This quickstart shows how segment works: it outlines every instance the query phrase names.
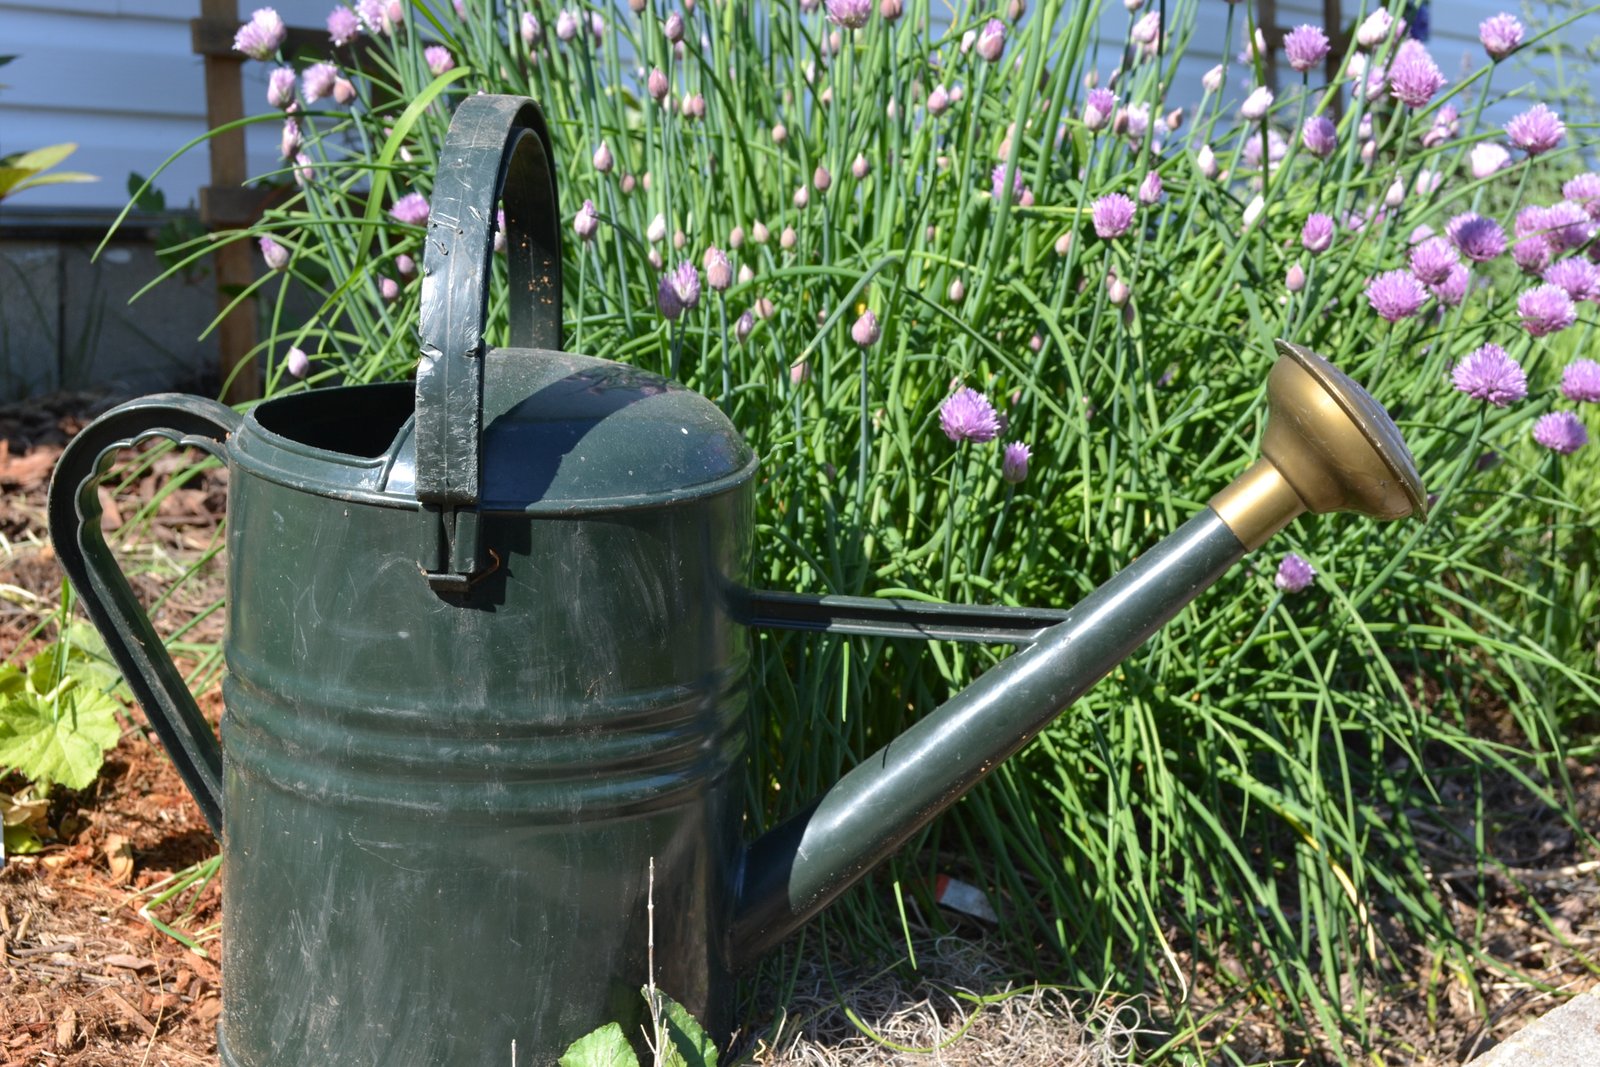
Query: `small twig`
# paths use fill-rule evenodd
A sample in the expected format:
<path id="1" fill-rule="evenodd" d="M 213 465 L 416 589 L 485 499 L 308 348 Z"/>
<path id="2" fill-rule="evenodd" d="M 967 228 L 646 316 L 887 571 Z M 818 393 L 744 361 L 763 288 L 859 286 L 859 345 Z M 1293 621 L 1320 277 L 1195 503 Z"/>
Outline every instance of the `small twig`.
<path id="1" fill-rule="evenodd" d="M 1480 877 L 1514 878 L 1529 881 L 1550 881 L 1581 876 L 1600 870 L 1600 860 L 1590 860 L 1558 868 L 1534 868 L 1512 867 L 1484 868 L 1459 868 L 1439 873 L 1436 877 L 1443 881 L 1464 880 Z"/>
<path id="2" fill-rule="evenodd" d="M 76 939 L 52 945 L 44 945 L 28 948 L 10 948 L 11 955 L 17 958 L 21 958 L 59 953 L 74 954 L 81 950 L 81 943 Z"/>
<path id="3" fill-rule="evenodd" d="M 134 1005 L 114 989 L 107 987 L 103 992 L 123 1014 L 143 1032 L 148 1036 L 154 1036 L 156 1028 Z"/>

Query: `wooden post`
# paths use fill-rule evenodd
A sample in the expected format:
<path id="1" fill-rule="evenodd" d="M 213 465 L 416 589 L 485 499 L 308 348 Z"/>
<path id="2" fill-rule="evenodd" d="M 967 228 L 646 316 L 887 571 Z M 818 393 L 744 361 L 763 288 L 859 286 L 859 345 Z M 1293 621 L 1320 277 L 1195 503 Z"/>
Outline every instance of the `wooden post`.
<path id="1" fill-rule="evenodd" d="M 220 371 L 227 385 L 222 399 L 233 404 L 258 398 L 262 389 L 259 365 L 248 357 L 257 340 L 255 302 L 246 300 L 229 312 L 219 324 Z M 204 70 L 208 126 L 212 129 L 244 117 L 241 72 L 244 57 L 239 53 L 220 54 L 204 53 Z M 210 187 L 201 191 L 201 218 L 208 229 L 215 229 L 220 222 L 208 208 L 208 194 L 215 190 L 223 194 L 239 191 L 248 176 L 244 127 L 213 136 L 209 141 Z M 250 241 L 235 241 L 215 251 L 213 258 L 216 275 L 218 310 L 224 310 L 237 292 L 252 283 L 256 266 Z M 237 0 L 200 0 L 201 19 L 239 23 Z"/>

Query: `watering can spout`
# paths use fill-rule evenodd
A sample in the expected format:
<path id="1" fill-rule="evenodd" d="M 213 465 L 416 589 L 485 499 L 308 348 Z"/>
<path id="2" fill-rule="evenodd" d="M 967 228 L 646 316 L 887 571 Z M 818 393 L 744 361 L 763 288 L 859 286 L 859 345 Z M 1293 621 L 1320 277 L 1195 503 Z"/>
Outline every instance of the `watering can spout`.
<path id="1" fill-rule="evenodd" d="M 1258 460 L 1195 516 L 1046 628 L 1028 647 L 1003 661 L 852 770 L 809 807 L 755 841 L 744 855 L 727 953 L 735 966 L 747 964 L 784 939 L 1035 735 L 1248 552 L 1259 547 L 1302 512 L 1351 511 L 1382 519 L 1426 516 L 1426 498 L 1413 461 L 1388 413 L 1358 385 L 1310 349 L 1282 340 L 1268 380 L 1269 419 Z"/>

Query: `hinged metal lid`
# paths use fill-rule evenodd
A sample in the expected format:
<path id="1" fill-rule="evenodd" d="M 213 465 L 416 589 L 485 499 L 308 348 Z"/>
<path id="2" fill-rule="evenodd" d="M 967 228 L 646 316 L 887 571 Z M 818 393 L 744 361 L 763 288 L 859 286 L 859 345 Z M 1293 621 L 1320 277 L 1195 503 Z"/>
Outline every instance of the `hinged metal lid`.
<path id="1" fill-rule="evenodd" d="M 550 350 L 493 349 L 485 359 L 478 511 L 559 514 L 661 505 L 722 491 L 749 479 L 757 466 L 756 456 L 723 413 L 707 399 L 680 384 L 644 370 L 606 360 Z M 414 422 L 408 422 L 397 441 L 384 490 L 392 493 L 415 494 L 416 465 Z"/>

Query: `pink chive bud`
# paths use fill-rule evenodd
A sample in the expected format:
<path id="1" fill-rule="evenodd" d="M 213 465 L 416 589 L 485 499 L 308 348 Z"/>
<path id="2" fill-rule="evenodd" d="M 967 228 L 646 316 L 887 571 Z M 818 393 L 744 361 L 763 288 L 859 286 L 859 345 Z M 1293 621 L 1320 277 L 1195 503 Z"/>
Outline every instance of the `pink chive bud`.
<path id="1" fill-rule="evenodd" d="M 530 12 L 526 12 L 521 15 L 519 28 L 521 38 L 526 48 L 531 49 L 542 40 L 543 33 L 542 26 L 537 16 Z"/>
<path id="2" fill-rule="evenodd" d="M 1394 20 L 1387 11 L 1380 8 L 1368 16 L 1359 26 L 1356 34 L 1357 42 L 1361 47 L 1371 49 L 1383 43 L 1389 38 L 1394 26 Z"/>
<path id="3" fill-rule="evenodd" d="M 950 303 L 955 304 L 961 303 L 965 295 L 965 288 L 961 277 L 956 277 L 950 284 L 947 291 L 947 296 Z"/>
<path id="4" fill-rule="evenodd" d="M 950 102 L 948 94 L 943 85 L 935 87 L 928 96 L 926 107 L 930 114 L 937 116 L 943 113 L 948 107 Z"/>
<path id="5" fill-rule="evenodd" d="M 1405 185 L 1402 178 L 1397 177 L 1388 188 L 1385 195 L 1384 202 L 1389 208 L 1397 208 L 1403 203 L 1405 195 Z"/>
<path id="6" fill-rule="evenodd" d="M 729 288 L 733 280 L 733 270 L 727 256 L 718 248 L 711 246 L 707 251 L 704 264 L 706 273 L 707 284 L 712 290 L 720 292 Z"/>
<path id="7" fill-rule="evenodd" d="M 614 167 L 614 158 L 606 142 L 602 142 L 593 154 L 592 161 L 595 170 L 601 173 L 609 173 Z"/>
<path id="8" fill-rule="evenodd" d="M 783 144 L 787 139 L 787 131 L 786 126 L 782 123 L 776 123 L 771 130 L 771 139 L 776 144 Z"/>
<path id="9" fill-rule="evenodd" d="M 684 102 L 684 111 L 688 117 L 696 120 L 704 118 L 706 113 L 706 100 L 702 93 L 693 93 Z"/>
<path id="10" fill-rule="evenodd" d="M 1259 120 L 1267 114 L 1271 107 L 1275 96 L 1269 88 L 1262 86 L 1252 91 L 1241 107 L 1241 112 L 1244 118 L 1251 121 Z"/>
<path id="11" fill-rule="evenodd" d="M 1501 144 L 1493 142 L 1481 142 L 1472 149 L 1469 156 L 1471 169 L 1474 178 L 1481 179 L 1487 178 L 1509 165 L 1511 160 L 1509 151 Z"/>
<path id="12" fill-rule="evenodd" d="M 1114 306 L 1121 307 L 1127 303 L 1131 296 L 1131 289 L 1128 284 L 1118 277 L 1112 275 L 1107 277 L 1107 291 L 1109 300 Z"/>
<path id="13" fill-rule="evenodd" d="M 1335 124 L 1325 116 L 1312 116 L 1306 120 L 1302 128 L 1301 139 L 1304 146 L 1309 152 L 1319 158 L 1326 159 L 1331 155 L 1337 146 L 1337 134 Z"/>
<path id="14" fill-rule="evenodd" d="M 1208 92 L 1216 92 L 1221 89 L 1224 77 L 1224 67 L 1219 64 L 1210 69 L 1202 78 L 1203 88 Z"/>
<path id="15" fill-rule="evenodd" d="M 1300 293 L 1304 288 L 1307 280 L 1304 269 L 1298 264 L 1294 264 L 1288 269 L 1285 279 L 1285 287 L 1292 293 Z"/>
<path id="16" fill-rule="evenodd" d="M 789 367 L 789 378 L 792 386 L 798 386 L 810 380 L 812 375 L 812 369 L 809 359 L 802 359 Z"/>
<path id="17" fill-rule="evenodd" d="M 622 179 L 620 186 L 621 191 L 624 195 L 631 194 L 637 186 L 637 180 L 633 174 L 625 174 Z"/>
<path id="18" fill-rule="evenodd" d="M 869 309 L 858 318 L 851 328 L 851 336 L 857 345 L 863 348 L 870 347 L 878 341 L 880 336 L 880 328 L 878 320 L 874 313 Z"/>
<path id="19" fill-rule="evenodd" d="M 739 226 L 734 226 L 730 232 L 728 240 L 729 246 L 736 250 L 743 246 L 745 239 L 745 232 L 743 228 Z"/>
<path id="20" fill-rule="evenodd" d="M 680 250 L 685 247 L 687 240 L 686 234 L 681 229 L 675 231 L 673 235 L 673 245 L 675 249 Z"/>
<path id="21" fill-rule="evenodd" d="M 291 347 L 286 354 L 285 363 L 285 369 L 292 376 L 298 379 L 304 378 L 310 371 L 310 363 L 306 353 L 297 347 Z"/>
<path id="22" fill-rule="evenodd" d="M 283 160 L 292 160 L 298 152 L 302 143 L 300 128 L 295 118 L 291 117 L 285 120 L 280 141 L 280 149 Z"/>
<path id="23" fill-rule="evenodd" d="M 775 307 L 770 299 L 765 297 L 760 297 L 754 306 L 754 310 L 757 316 L 765 320 L 770 320 L 775 314 Z"/>
<path id="24" fill-rule="evenodd" d="M 1001 58 L 1006 44 L 1004 23 L 997 19 L 990 19 L 983 28 L 977 39 L 976 46 L 979 56 L 992 64 Z"/>
<path id="25" fill-rule="evenodd" d="M 858 154 L 852 164 L 851 172 L 854 178 L 858 180 L 864 180 L 871 172 L 871 167 L 869 162 L 863 154 Z"/>
<path id="26" fill-rule="evenodd" d="M 1115 113 L 1116 97 L 1109 89 L 1097 88 L 1089 92 L 1084 108 L 1083 117 L 1084 125 L 1092 131 L 1099 131 L 1107 125 Z"/>
<path id="27" fill-rule="evenodd" d="M 755 279 L 755 273 L 749 264 L 741 264 L 738 274 L 738 281 L 742 284 L 747 284 Z"/>
<path id="28" fill-rule="evenodd" d="M 1157 203 L 1162 199 L 1164 190 L 1162 179 L 1157 171 L 1152 170 L 1148 172 L 1138 189 L 1138 198 L 1141 203 L 1147 205 L 1152 205 Z"/>
<path id="29" fill-rule="evenodd" d="M 1152 11 L 1142 16 L 1135 22 L 1130 31 L 1130 40 L 1148 49 L 1154 47 L 1160 35 L 1160 12 Z"/>
<path id="30" fill-rule="evenodd" d="M 830 172 L 825 167 L 818 165 L 814 171 L 812 183 L 815 189 L 819 192 L 825 192 L 831 187 L 832 179 Z"/>
<path id="31" fill-rule="evenodd" d="M 684 21 L 681 14 L 674 12 L 668 16 L 663 26 L 663 33 L 667 40 L 675 44 L 684 38 Z"/>
<path id="32" fill-rule="evenodd" d="M 757 244 L 765 244 L 769 239 L 770 235 L 768 229 L 761 221 L 756 221 L 753 226 L 751 233 L 752 240 Z"/>
<path id="33" fill-rule="evenodd" d="M 646 236 L 648 241 L 653 244 L 665 239 L 667 232 L 667 225 L 664 214 L 658 213 L 647 226 Z"/>
<path id="34" fill-rule="evenodd" d="M 880 17 L 891 24 L 903 16 L 903 0 L 879 0 L 878 9 Z"/>
<path id="35" fill-rule="evenodd" d="M 399 298 L 400 292 L 400 288 L 397 282 L 393 278 L 384 277 L 379 281 L 380 294 L 383 300 L 387 302 L 392 302 Z"/>
<path id="36" fill-rule="evenodd" d="M 779 243 L 781 248 L 785 250 L 791 250 L 797 245 L 797 234 L 793 227 L 785 227 L 780 236 Z"/>
<path id="37" fill-rule="evenodd" d="M 349 105 L 356 97 L 356 91 L 352 82 L 345 78 L 339 77 L 335 81 L 333 89 L 333 98 L 341 105 Z"/>
<path id="38" fill-rule="evenodd" d="M 289 67 L 277 67 L 269 75 L 266 97 L 269 106 L 276 109 L 285 109 L 295 102 L 295 71 Z"/>
<path id="39" fill-rule="evenodd" d="M 585 241 L 591 240 L 598 229 L 599 221 L 596 209 L 593 201 L 586 199 L 583 203 L 582 207 L 576 214 L 573 221 L 573 230 L 578 237 Z"/>
<path id="40" fill-rule="evenodd" d="M 409 277 L 415 274 L 416 270 L 416 266 L 414 258 L 407 254 L 402 253 L 396 257 L 395 263 L 396 269 L 403 277 Z"/>
<path id="41" fill-rule="evenodd" d="M 1197 168 L 1206 179 L 1214 179 L 1219 172 L 1219 166 L 1210 144 L 1200 146 L 1196 159 Z"/>
<path id="42" fill-rule="evenodd" d="M 1057 238 L 1054 246 L 1054 250 L 1059 257 L 1064 257 L 1069 254 L 1072 244 L 1072 235 L 1070 231 L 1062 234 Z"/>
<path id="43" fill-rule="evenodd" d="M 809 204 L 810 191 L 805 185 L 797 187 L 792 197 L 792 203 L 798 209 L 802 209 Z"/>
<path id="44" fill-rule="evenodd" d="M 262 236 L 258 242 L 261 253 L 269 269 L 274 270 L 282 270 L 287 267 L 290 257 L 289 251 L 283 246 L 268 236 Z"/>
<path id="45" fill-rule="evenodd" d="M 751 310 L 747 309 L 740 316 L 735 325 L 735 338 L 741 344 L 746 342 L 753 331 L 755 324 L 755 319 Z"/>
<path id="46" fill-rule="evenodd" d="M 287 34 L 287 27 L 273 8 L 263 8 L 254 11 L 250 20 L 235 33 L 233 49 L 255 59 L 262 60 L 270 59 L 283 43 Z"/>
<path id="47" fill-rule="evenodd" d="M 569 42 L 575 38 L 580 30 L 578 16 L 570 10 L 564 9 L 558 13 L 556 21 L 556 35 L 561 42 Z"/>
<path id="48" fill-rule="evenodd" d="M 647 87 L 649 95 L 659 104 L 666 96 L 668 91 L 668 83 L 664 72 L 658 67 L 653 67 L 650 71 L 647 78 Z"/>

